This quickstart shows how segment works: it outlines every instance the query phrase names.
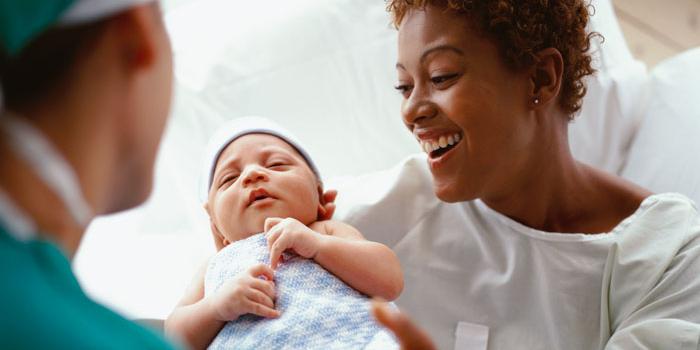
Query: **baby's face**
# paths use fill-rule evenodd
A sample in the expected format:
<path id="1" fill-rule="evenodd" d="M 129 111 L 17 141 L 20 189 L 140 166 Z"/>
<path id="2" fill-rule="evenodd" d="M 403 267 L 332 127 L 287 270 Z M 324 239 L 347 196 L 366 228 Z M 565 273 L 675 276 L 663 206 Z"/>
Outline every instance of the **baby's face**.
<path id="1" fill-rule="evenodd" d="M 236 139 L 221 154 L 216 165 L 207 205 L 207 209 L 212 220 L 226 241 L 233 242 L 263 231 L 264 222 L 267 217 L 292 217 L 307 225 L 316 221 L 320 203 L 319 192 L 321 188 L 318 180 L 302 156 L 290 145 L 281 139 L 268 134 L 249 134 Z"/>

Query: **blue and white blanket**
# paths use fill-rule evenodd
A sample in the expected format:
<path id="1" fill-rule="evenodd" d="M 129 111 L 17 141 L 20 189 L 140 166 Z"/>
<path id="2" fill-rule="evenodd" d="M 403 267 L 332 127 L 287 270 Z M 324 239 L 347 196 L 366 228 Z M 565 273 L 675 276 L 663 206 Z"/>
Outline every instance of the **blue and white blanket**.
<path id="1" fill-rule="evenodd" d="M 275 285 L 277 289 L 276 309 L 281 312 L 281 317 L 272 320 L 248 314 L 226 324 L 211 344 L 209 349 L 399 349 L 392 335 L 375 322 L 369 310 L 370 306 L 368 297 L 358 292 L 312 260 L 285 254 L 284 262 L 275 271 Z M 269 264 L 269 250 L 265 236 L 260 233 L 246 239 L 234 242 L 220 251 L 210 260 L 205 279 L 205 296 L 214 293 L 224 282 L 233 278 L 253 265 L 261 263 Z"/>

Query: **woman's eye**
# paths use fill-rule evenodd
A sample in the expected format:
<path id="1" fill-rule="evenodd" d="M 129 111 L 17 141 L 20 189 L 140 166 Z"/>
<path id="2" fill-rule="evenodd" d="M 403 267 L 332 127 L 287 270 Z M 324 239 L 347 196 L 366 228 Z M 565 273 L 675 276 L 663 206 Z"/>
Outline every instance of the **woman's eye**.
<path id="1" fill-rule="evenodd" d="M 432 77 L 431 80 L 432 83 L 437 85 L 448 81 L 453 79 L 453 78 L 457 77 L 458 74 L 446 74 L 448 75 L 443 75 Z"/>
<path id="2" fill-rule="evenodd" d="M 405 97 L 407 97 L 410 93 L 412 89 L 412 86 L 405 84 L 401 84 L 394 87 L 399 93 Z"/>

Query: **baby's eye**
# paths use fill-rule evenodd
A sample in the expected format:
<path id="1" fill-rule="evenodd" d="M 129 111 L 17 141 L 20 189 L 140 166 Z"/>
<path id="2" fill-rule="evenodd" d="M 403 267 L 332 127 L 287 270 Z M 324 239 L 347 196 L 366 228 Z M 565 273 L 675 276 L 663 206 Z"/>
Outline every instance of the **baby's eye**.
<path id="1" fill-rule="evenodd" d="M 459 75 L 457 74 L 447 74 L 445 75 L 441 75 L 433 77 L 431 77 L 431 82 L 436 85 L 449 81 L 453 79 Z"/>
<path id="2" fill-rule="evenodd" d="M 273 162 L 268 165 L 268 168 L 279 168 L 289 165 L 285 162 L 277 161 L 278 162 Z"/>
<path id="3" fill-rule="evenodd" d="M 224 177 L 220 183 L 220 188 L 227 184 L 227 183 L 234 182 L 235 182 L 239 175 L 235 174 L 237 175 L 231 175 Z"/>

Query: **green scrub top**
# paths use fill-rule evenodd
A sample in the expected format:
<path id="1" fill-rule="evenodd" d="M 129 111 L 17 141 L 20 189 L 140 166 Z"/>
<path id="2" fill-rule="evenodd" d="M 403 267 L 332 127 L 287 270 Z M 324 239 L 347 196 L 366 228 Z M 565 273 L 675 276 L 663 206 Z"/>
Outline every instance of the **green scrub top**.
<path id="1" fill-rule="evenodd" d="M 0 224 L 0 348 L 7 349 L 174 349 L 173 345 L 154 332 L 126 319 L 92 300 L 84 293 L 73 273 L 68 259 L 54 243 L 38 240 L 18 241 Z"/>

